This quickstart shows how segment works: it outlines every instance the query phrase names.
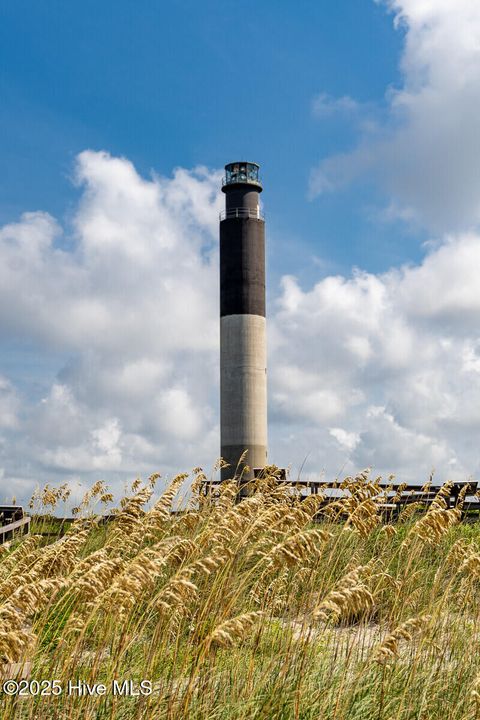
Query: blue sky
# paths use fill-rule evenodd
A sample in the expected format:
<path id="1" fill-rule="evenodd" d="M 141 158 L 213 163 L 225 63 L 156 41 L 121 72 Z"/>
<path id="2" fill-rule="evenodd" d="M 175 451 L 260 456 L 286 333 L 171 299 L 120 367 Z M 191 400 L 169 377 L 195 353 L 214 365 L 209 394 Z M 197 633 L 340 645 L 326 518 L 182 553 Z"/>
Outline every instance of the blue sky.
<path id="1" fill-rule="evenodd" d="M 385 202 L 378 190 L 362 183 L 340 195 L 307 201 L 309 175 L 312 165 L 331 153 L 351 148 L 357 136 L 358 117 L 315 118 L 311 105 L 318 93 L 353 97 L 362 103 L 383 107 L 386 86 L 399 82 L 398 65 L 402 34 L 393 30 L 391 14 L 369 0 L 343 0 L 333 3 L 304 2 L 300 11 L 290 2 L 128 2 L 36 3 L 20 1 L 3 8 L 0 32 L 1 106 L 0 114 L 2 181 L 0 187 L 0 220 L 13 221 L 25 208 L 46 210 L 58 217 L 66 216 L 78 193 L 70 181 L 75 155 L 86 147 L 128 157 L 144 175 L 153 170 L 169 176 L 175 166 L 205 165 L 214 169 L 239 156 L 260 161 L 266 190 L 264 197 L 271 230 L 278 232 L 283 247 L 270 246 L 271 272 L 275 275 L 295 263 L 295 270 L 308 276 L 311 253 L 327 262 L 327 268 L 346 272 L 353 264 L 375 271 L 419 255 L 419 240 L 388 225 L 371 224 L 371 210 Z"/>
<path id="2" fill-rule="evenodd" d="M 333 476 L 365 467 L 422 482 L 434 466 L 442 479 L 478 473 L 480 465 L 476 440 L 480 431 L 480 300 L 477 273 L 480 261 L 480 140 L 477 123 L 480 106 L 480 7 L 477 0 L 339 0 L 335 2 L 155 2 L 98 1 L 33 3 L 21 0 L 3 5 L 0 32 L 0 497 L 26 498 L 36 483 L 70 481 L 81 490 L 101 475 L 117 490 L 126 479 L 158 470 L 167 475 L 201 464 L 210 468 L 218 454 L 218 214 L 224 198 L 219 190 L 223 164 L 243 157 L 261 163 L 268 242 L 269 458 L 282 466 L 303 467 L 304 474 Z"/>

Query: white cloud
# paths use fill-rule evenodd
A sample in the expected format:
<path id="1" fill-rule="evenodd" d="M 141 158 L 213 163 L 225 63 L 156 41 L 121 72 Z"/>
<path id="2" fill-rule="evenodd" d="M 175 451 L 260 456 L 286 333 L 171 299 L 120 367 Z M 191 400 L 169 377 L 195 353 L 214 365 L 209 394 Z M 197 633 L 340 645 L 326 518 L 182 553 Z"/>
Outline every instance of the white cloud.
<path id="1" fill-rule="evenodd" d="M 339 114 L 348 114 L 356 113 L 359 109 L 359 103 L 349 96 L 344 96 L 336 98 L 324 92 L 322 92 L 313 99 L 312 106 L 312 111 L 314 116 L 321 119 L 327 118 Z"/>
<path id="2" fill-rule="evenodd" d="M 351 278 L 328 277 L 304 291 L 293 277 L 284 278 L 283 291 L 277 301 L 270 341 L 270 371 L 272 415 L 278 428 L 288 428 L 288 434 L 282 435 L 281 460 L 285 462 L 309 455 L 305 470 L 324 467 L 332 473 L 346 461 L 354 469 L 371 463 L 381 473 L 396 472 L 412 481 L 425 479 L 433 465 L 441 472 L 461 477 L 478 471 L 480 456 L 475 438 L 480 434 L 480 313 L 476 267 L 480 267 L 480 237 L 467 233 L 433 249 L 419 266 L 408 266 L 379 275 L 356 272 Z M 332 446 L 332 436 L 338 444 Z"/>
<path id="3" fill-rule="evenodd" d="M 39 401 L 23 397 L 21 406 L 12 378 L 0 378 L 0 429 L 11 434 L 0 439 L 0 465 L 6 469 L 3 483 L 29 483 L 28 478 L 50 479 L 74 473 L 78 477 L 95 477 L 100 471 L 113 478 L 158 469 L 173 471 L 203 462 L 212 464 L 217 455 L 216 424 L 218 353 L 218 258 L 216 240 L 219 206 L 219 175 L 200 167 L 192 171 L 177 169 L 171 178 L 141 178 L 128 160 L 86 150 L 78 156 L 75 177 L 82 194 L 70 228 L 62 228 L 48 213 L 26 213 L 20 221 L 0 228 L 0 332 L 11 345 L 26 343 L 39 355 L 64 358 L 56 379 L 50 387 L 45 377 L 45 393 Z"/>
<path id="4" fill-rule="evenodd" d="M 311 197 L 344 186 L 359 176 L 372 176 L 387 193 L 387 216 L 416 221 L 438 232 L 468 230 L 480 223 L 480 137 L 477 120 L 480 110 L 480 6 L 477 0 L 390 0 L 386 3 L 394 14 L 397 27 L 402 27 L 406 33 L 401 65 L 403 84 L 399 89 L 388 89 L 389 120 L 363 133 L 355 151 L 327 158 L 312 172 L 310 184 Z"/>
<path id="5" fill-rule="evenodd" d="M 358 433 L 352 432 L 348 432 L 341 428 L 329 428 L 330 435 L 334 437 L 339 443 L 342 446 L 349 452 L 353 451 L 360 442 L 360 437 Z"/>
<path id="6" fill-rule="evenodd" d="M 18 423 L 18 414 L 20 403 L 16 391 L 8 379 L 0 375 L 0 429 L 6 429 L 15 428 Z"/>

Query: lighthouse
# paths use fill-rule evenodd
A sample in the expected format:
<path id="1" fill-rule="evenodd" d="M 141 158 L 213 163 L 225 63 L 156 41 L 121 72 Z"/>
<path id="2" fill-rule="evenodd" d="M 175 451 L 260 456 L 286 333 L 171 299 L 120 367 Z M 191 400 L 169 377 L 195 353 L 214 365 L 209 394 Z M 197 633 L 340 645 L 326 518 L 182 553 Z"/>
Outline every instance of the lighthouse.
<path id="1" fill-rule="evenodd" d="M 259 195 L 262 191 L 258 164 L 253 162 L 234 162 L 226 165 L 222 188 L 225 195 L 225 207 L 220 216 L 220 386 L 221 456 L 231 466 L 222 469 L 221 480 L 231 477 L 244 452 L 247 451 L 244 461 L 239 468 L 244 480 L 252 480 L 254 468 L 265 468 L 267 457 L 267 387 L 266 364 L 265 229 L 265 221 L 259 205 Z M 247 473 L 245 465 L 251 468 Z"/>

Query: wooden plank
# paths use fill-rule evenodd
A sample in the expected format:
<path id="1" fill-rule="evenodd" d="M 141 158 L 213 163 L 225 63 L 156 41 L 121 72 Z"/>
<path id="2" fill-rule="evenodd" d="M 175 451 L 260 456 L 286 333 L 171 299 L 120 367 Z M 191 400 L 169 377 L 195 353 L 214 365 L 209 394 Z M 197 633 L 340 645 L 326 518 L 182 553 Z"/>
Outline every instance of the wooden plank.
<path id="1" fill-rule="evenodd" d="M 10 532 L 13 532 L 21 527 L 28 526 L 30 525 L 31 517 L 26 516 L 21 519 L 7 525 L 0 526 L 0 535 L 6 536 L 4 535 Z"/>

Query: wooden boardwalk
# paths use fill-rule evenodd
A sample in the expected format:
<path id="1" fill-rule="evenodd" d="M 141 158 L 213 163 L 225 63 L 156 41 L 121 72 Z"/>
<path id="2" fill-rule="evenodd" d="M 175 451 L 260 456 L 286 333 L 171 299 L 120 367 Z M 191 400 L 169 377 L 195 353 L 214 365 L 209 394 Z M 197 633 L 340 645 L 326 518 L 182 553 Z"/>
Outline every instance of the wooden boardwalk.
<path id="1" fill-rule="evenodd" d="M 455 482 L 441 485 L 430 482 L 421 486 L 417 484 L 382 481 L 377 483 L 373 481 L 365 482 L 365 488 L 369 485 L 378 489 L 377 493 L 371 496 L 380 500 L 379 506 L 392 520 L 408 504 L 417 503 L 426 509 L 430 506 L 441 489 L 451 488 L 443 497 L 448 508 L 456 507 L 463 495 L 462 511 L 463 515 L 477 511 L 480 519 L 480 500 L 477 481 L 472 480 Z M 286 477 L 285 471 L 280 471 L 277 477 L 263 478 L 263 470 L 255 469 L 255 479 L 251 485 L 264 479 L 275 487 L 285 486 L 291 488 L 293 495 L 300 496 L 302 500 L 311 495 L 319 495 L 323 497 L 319 505 L 319 515 L 331 503 L 342 499 L 351 496 L 350 487 L 354 488 L 354 485 L 344 480 L 327 481 L 315 480 L 290 479 Z M 203 496 L 215 499 L 219 492 L 220 480 L 206 480 L 203 485 Z M 248 484 L 240 480 L 238 484 L 241 494 Z"/>

